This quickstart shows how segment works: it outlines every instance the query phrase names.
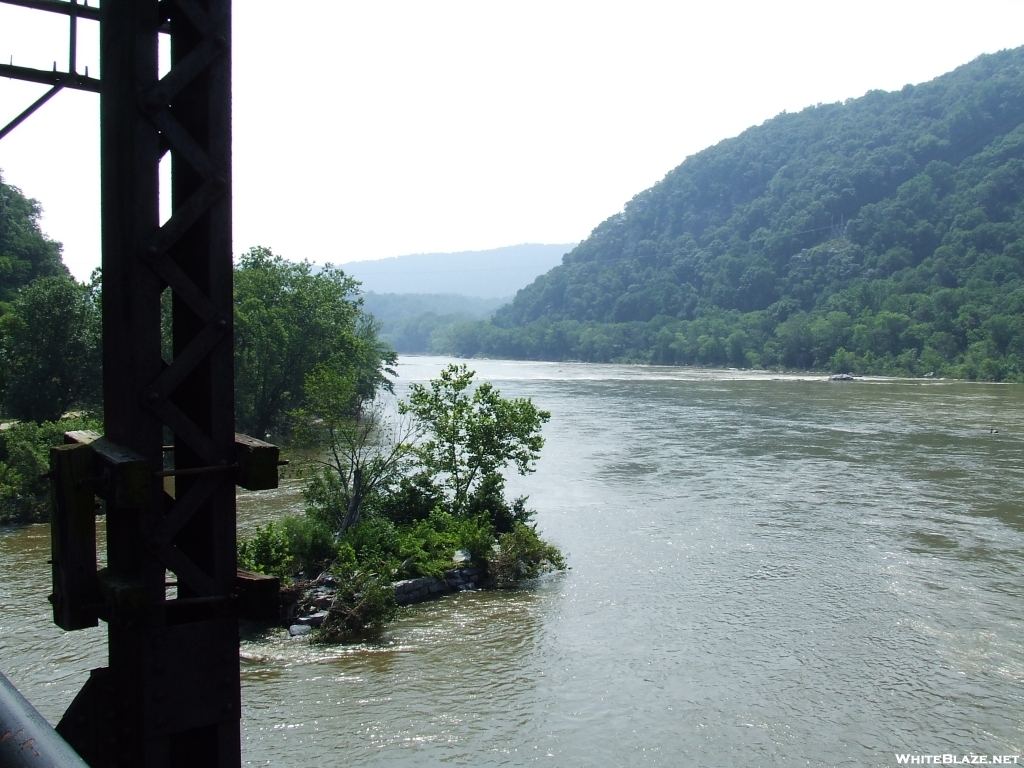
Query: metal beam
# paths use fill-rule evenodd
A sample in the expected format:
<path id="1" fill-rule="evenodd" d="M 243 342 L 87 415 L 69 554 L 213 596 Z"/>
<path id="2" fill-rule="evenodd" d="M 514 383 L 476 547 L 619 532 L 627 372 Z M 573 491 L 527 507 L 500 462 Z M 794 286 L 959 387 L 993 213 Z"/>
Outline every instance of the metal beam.
<path id="1" fill-rule="evenodd" d="M 0 77 L 4 77 L 53 86 L 59 86 L 96 93 L 100 93 L 100 80 L 76 73 L 72 74 L 67 72 L 41 70 L 9 64 L 0 64 Z M 1 3 L 8 0 L 0 0 Z"/>
<path id="2" fill-rule="evenodd" d="M 65 15 L 74 15 L 80 18 L 96 21 L 100 21 L 100 8 L 84 5 L 78 5 L 60 0 L 0 0 L 0 3 L 33 9 L 57 13 Z"/>
<path id="3" fill-rule="evenodd" d="M 25 110 L 7 124 L 4 128 L 0 129 L 0 139 L 2 139 L 42 106 L 51 98 L 62 89 L 63 85 L 56 85 L 48 91 Z"/>
<path id="4" fill-rule="evenodd" d="M 4 675 L 0 672 L 0 765 L 18 768 L 90 768 L 82 759 L 17 690 Z"/>

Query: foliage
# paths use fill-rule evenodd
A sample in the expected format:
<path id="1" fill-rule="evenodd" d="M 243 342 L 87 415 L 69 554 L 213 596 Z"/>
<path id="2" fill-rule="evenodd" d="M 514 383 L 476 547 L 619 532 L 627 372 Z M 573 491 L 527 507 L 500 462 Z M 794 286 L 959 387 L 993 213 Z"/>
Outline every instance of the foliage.
<path id="1" fill-rule="evenodd" d="M 506 533 L 512 531 L 515 523 L 529 523 L 534 515 L 534 511 L 526 508 L 527 497 L 518 497 L 509 504 L 505 497 L 505 480 L 501 474 L 494 472 L 485 475 L 470 497 L 467 506 L 467 515 L 472 516 L 484 516 L 489 520 L 497 533 Z"/>
<path id="2" fill-rule="evenodd" d="M 379 399 L 366 400 L 359 395 L 356 383 L 351 375 L 342 376 L 333 368 L 319 367 L 306 379 L 306 407 L 296 412 L 298 430 L 308 440 L 324 447 L 324 458 L 316 461 L 320 467 L 305 491 L 305 497 L 316 515 L 338 535 L 358 523 L 365 502 L 372 507 L 380 497 L 388 495 L 409 469 L 414 429 L 408 421 L 395 421 L 387 416 L 383 402 Z"/>
<path id="3" fill-rule="evenodd" d="M 394 592 L 389 581 L 376 574 L 363 571 L 345 571 L 338 573 L 339 586 L 323 624 L 314 631 L 313 642 L 333 643 L 354 639 L 371 630 L 380 629 L 397 616 L 397 605 Z"/>
<path id="4" fill-rule="evenodd" d="M 362 313 L 355 280 L 330 265 L 316 269 L 308 262 L 290 263 L 263 247 L 255 247 L 242 256 L 235 273 L 235 324 L 236 420 L 239 430 L 261 437 L 271 430 L 286 429 L 286 416 L 304 404 L 307 377 L 317 369 L 333 371 L 337 377 L 351 380 L 355 395 L 366 400 L 381 388 L 391 389 L 387 377 L 396 358 L 393 351 L 378 339 L 372 319 Z"/>
<path id="5" fill-rule="evenodd" d="M 288 554 L 291 558 L 291 571 L 314 576 L 329 567 L 331 563 L 339 559 L 338 547 L 331 529 L 316 518 L 309 515 L 287 516 L 281 520 L 282 533 L 287 543 Z"/>
<path id="6" fill-rule="evenodd" d="M 428 518 L 432 511 L 444 501 L 443 493 L 434 484 L 429 475 L 421 470 L 410 476 L 402 477 L 397 485 L 392 487 L 389 493 L 379 497 L 374 507 L 375 513 L 399 525 L 417 522 Z"/>
<path id="7" fill-rule="evenodd" d="M 403 560 L 400 570 L 405 577 L 423 577 L 443 578 L 445 571 L 452 568 L 454 555 L 461 550 L 469 553 L 473 562 L 485 565 L 494 539 L 494 529 L 485 517 L 456 518 L 439 507 L 434 509 L 429 517 L 399 530 L 399 551 Z"/>
<path id="8" fill-rule="evenodd" d="M 330 372 L 308 378 L 306 410 L 298 412 L 305 437 L 325 444 L 326 458 L 303 492 L 308 507 L 304 518 L 285 518 L 279 530 L 271 524 L 238 543 L 241 567 L 287 576 L 301 572 L 308 578 L 329 568 L 339 582 L 332 605 L 315 639 L 324 643 L 345 640 L 392 620 L 395 612 L 393 579 L 416 577 L 443 578 L 456 564 L 456 555 L 488 573 L 504 588 L 549 570 L 566 568 L 559 550 L 543 542 L 528 522 L 532 516 L 523 497 L 507 502 L 502 468 L 511 463 L 521 473 L 531 472 L 543 443 L 539 430 L 550 414 L 536 409 L 528 399 L 506 400 L 488 383 L 473 387 L 473 373 L 462 366 L 450 366 L 426 387 L 413 385 L 409 401 L 401 410 L 420 425 L 426 438 L 417 443 L 409 421 L 404 431 L 390 432 L 379 401 L 357 401 L 353 417 L 354 388 L 349 380 Z M 366 515 L 351 517 L 354 497 L 362 483 Z M 357 467 L 367 474 L 358 479 Z"/>
<path id="9" fill-rule="evenodd" d="M 286 530 L 279 527 L 272 520 L 264 526 L 256 526 L 254 534 L 251 538 L 240 538 L 237 543 L 237 565 L 242 569 L 285 578 L 291 574 L 294 559 L 291 554 L 290 543 L 286 535 Z"/>
<path id="10" fill-rule="evenodd" d="M 936 375 L 1024 381 L 1024 63 L 1024 47 L 982 57 L 932 82 L 784 114 L 694 155 L 599 226 L 557 266 L 524 289 L 490 321 L 455 321 L 431 332 L 431 351 L 521 358 L 749 367 L 812 368 L 906 375 Z"/>
<path id="11" fill-rule="evenodd" d="M 542 540 L 537 533 L 535 527 L 517 522 L 511 531 L 501 535 L 489 560 L 489 573 L 494 584 L 500 588 L 516 586 L 521 580 L 536 578 L 543 573 L 568 568 L 564 558 L 558 549 Z"/>
<path id="12" fill-rule="evenodd" d="M 413 578 L 423 576 L 442 577 L 445 571 L 453 567 L 455 554 L 460 550 L 468 551 L 475 562 L 484 565 L 495 538 L 493 529 L 486 517 L 456 518 L 438 506 L 425 519 L 397 526 L 388 519 L 380 517 L 368 518 L 344 533 L 337 547 L 341 559 L 353 558 L 356 567 L 371 570 L 397 578 Z"/>
<path id="13" fill-rule="evenodd" d="M 5 183 L 0 173 L 0 303 L 12 301 L 18 290 L 39 277 L 67 276 L 67 271 L 61 260 L 61 245 L 42 234 L 39 225 L 42 209 L 37 201 L 25 197 L 19 189 Z"/>
<path id="14" fill-rule="evenodd" d="M 416 445 L 415 449 L 425 471 L 442 489 L 453 513 L 459 515 L 465 511 L 470 497 L 484 478 L 497 472 L 512 463 L 520 474 L 530 473 L 544 443 L 540 433 L 542 424 L 550 420 L 550 413 L 537 409 L 528 398 L 506 399 L 488 382 L 481 383 L 471 392 L 474 373 L 465 366 L 452 364 L 442 370 L 438 378 L 430 381 L 428 386 L 412 384 L 408 402 L 400 403 L 400 412 L 410 414 L 426 434 L 426 439 Z"/>
<path id="15" fill-rule="evenodd" d="M 396 526 L 390 521 L 383 518 L 369 518 L 345 532 L 343 540 L 354 552 L 359 563 L 370 563 L 384 570 L 394 570 L 401 557 L 401 541 Z"/>
<path id="16" fill-rule="evenodd" d="M 0 395 L 4 411 L 14 418 L 39 422 L 57 420 L 73 406 L 97 406 L 100 400 L 100 312 L 95 287 L 79 283 L 67 274 L 40 278 L 19 290 L 0 318 Z"/>
<path id="17" fill-rule="evenodd" d="M 0 523 L 47 521 L 49 516 L 49 481 L 41 476 L 49 470 L 49 446 L 63 444 L 63 432 L 89 429 L 99 431 L 102 427 L 98 422 L 82 416 L 39 424 L 33 422 L 13 423 L 0 431 Z"/>
<path id="18" fill-rule="evenodd" d="M 277 522 L 271 521 L 265 526 L 257 526 L 252 537 L 240 538 L 237 543 L 239 568 L 277 576 L 283 579 L 299 574 L 316 576 L 339 560 L 339 549 L 331 531 L 314 517 L 306 516 L 286 516 Z"/>

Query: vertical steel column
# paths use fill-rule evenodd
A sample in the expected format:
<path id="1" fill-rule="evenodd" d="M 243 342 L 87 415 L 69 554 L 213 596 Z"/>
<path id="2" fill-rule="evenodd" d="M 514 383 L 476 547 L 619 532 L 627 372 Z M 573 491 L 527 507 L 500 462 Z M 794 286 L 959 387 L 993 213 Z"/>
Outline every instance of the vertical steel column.
<path id="1" fill-rule="evenodd" d="M 232 327 L 230 45 L 230 0 L 104 0 L 101 9 L 101 139 L 103 250 L 104 413 L 106 438 L 144 457 L 154 473 L 164 468 L 164 436 L 172 436 L 174 468 L 229 468 L 234 460 Z M 108 569 L 100 574 L 109 628 L 109 668 L 95 670 L 57 728 L 90 765 L 215 768 L 240 765 L 240 704 L 237 620 L 231 595 L 235 577 L 235 505 L 233 472 L 212 472 L 178 477 L 173 497 L 164 492 L 160 478 L 152 477 L 148 506 L 129 508 L 107 501 Z M 160 227 L 158 164 L 168 149 L 172 160 L 172 217 Z M 173 295 L 173 360 L 161 359 L 161 293 L 169 287 Z M 170 28 L 173 65 L 167 75 L 158 78 L 158 34 Z M 165 573 L 176 575 L 178 595 L 166 599 Z"/>

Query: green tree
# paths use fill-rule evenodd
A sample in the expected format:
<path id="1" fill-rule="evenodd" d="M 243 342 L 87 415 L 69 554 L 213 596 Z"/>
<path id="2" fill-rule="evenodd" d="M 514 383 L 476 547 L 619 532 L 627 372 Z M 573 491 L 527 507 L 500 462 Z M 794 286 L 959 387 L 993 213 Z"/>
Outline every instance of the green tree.
<path id="1" fill-rule="evenodd" d="M 286 416 L 304 404 L 306 376 L 323 365 L 352 380 L 355 392 L 361 400 L 370 398 L 379 388 L 391 388 L 387 377 L 396 359 L 394 352 L 377 338 L 375 324 L 362 311 L 357 282 L 342 271 L 329 265 L 317 270 L 309 262 L 291 263 L 260 246 L 245 252 L 235 272 L 235 331 L 236 421 L 239 429 L 259 437 L 283 428 Z"/>
<path id="2" fill-rule="evenodd" d="M 67 275 L 67 271 L 61 260 L 61 245 L 42 234 L 38 222 L 43 210 L 37 201 L 25 197 L 16 187 L 6 184 L 0 173 L 0 302 L 5 302 L 13 299 L 18 289 L 39 277 Z"/>
<path id="3" fill-rule="evenodd" d="M 544 443 L 541 433 L 542 424 L 550 420 L 550 413 L 536 408 L 529 398 L 506 399 L 487 381 L 473 388 L 475 372 L 462 365 L 451 364 L 427 385 L 412 384 L 407 402 L 399 403 L 400 412 L 411 414 L 427 438 L 416 445 L 416 452 L 428 474 L 434 477 L 444 491 L 452 512 L 458 516 L 466 511 L 470 499 L 481 482 L 511 463 L 521 475 L 532 472 Z"/>
<path id="4" fill-rule="evenodd" d="M 97 294 L 93 287 L 79 283 L 67 274 L 41 278 L 21 289 L 0 318 L 0 387 L 4 411 L 14 418 L 39 422 L 56 420 L 73 406 L 93 406 L 99 404 L 101 383 L 100 352 L 100 316 Z"/>
<path id="5" fill-rule="evenodd" d="M 340 375 L 335 369 L 324 366 L 316 369 L 306 380 L 306 406 L 295 413 L 301 436 L 310 442 L 323 447 L 323 457 L 314 460 L 320 467 L 303 493 L 312 512 L 338 535 L 357 525 L 365 502 L 377 503 L 382 496 L 390 495 L 410 470 L 415 429 L 408 419 L 394 419 L 388 416 L 384 404 L 377 398 L 366 400 L 358 393 L 358 382 L 350 375 Z"/>

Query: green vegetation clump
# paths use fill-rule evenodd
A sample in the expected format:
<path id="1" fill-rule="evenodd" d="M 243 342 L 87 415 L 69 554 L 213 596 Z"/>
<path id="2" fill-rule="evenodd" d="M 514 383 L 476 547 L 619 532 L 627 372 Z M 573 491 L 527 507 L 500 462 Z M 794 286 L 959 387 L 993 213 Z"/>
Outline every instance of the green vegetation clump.
<path id="1" fill-rule="evenodd" d="M 258 527 L 253 538 L 239 540 L 239 563 L 251 570 L 310 579 L 329 571 L 339 584 L 333 607 L 315 639 L 331 642 L 354 637 L 393 619 L 393 580 L 423 577 L 442 578 L 460 562 L 481 569 L 486 580 L 498 587 L 511 587 L 545 572 L 567 568 L 563 554 L 539 537 L 524 497 L 506 500 L 502 469 L 511 464 L 520 474 L 532 473 L 544 442 L 539 430 L 551 416 L 527 399 L 506 399 L 489 383 L 474 384 L 474 373 L 464 366 L 450 365 L 427 385 L 412 385 L 408 401 L 400 404 L 398 428 L 375 400 L 359 402 L 357 415 L 352 415 L 353 387 L 341 379 L 307 383 L 311 409 L 299 411 L 306 435 L 319 435 L 325 454 L 305 488 L 306 514 Z"/>
<path id="2" fill-rule="evenodd" d="M 347 382 L 356 398 L 369 399 L 379 390 L 391 388 L 387 377 L 397 357 L 391 348 L 377 338 L 377 325 L 362 309 L 362 299 L 358 297 L 358 282 L 330 264 L 318 269 L 308 262 L 288 262 L 265 247 L 255 247 L 244 253 L 235 271 L 235 353 L 236 421 L 238 431 L 261 438 L 270 433 L 288 433 L 291 414 L 306 405 L 308 377 L 315 371 Z"/>
<path id="3" fill-rule="evenodd" d="M 379 630 L 396 617 L 398 608 L 390 581 L 379 573 L 353 568 L 336 568 L 331 572 L 337 577 L 338 585 L 331 607 L 324 622 L 315 632 L 312 639 L 320 643 L 337 643 L 360 637 L 368 631 Z"/>
<path id="4" fill-rule="evenodd" d="M 567 566 L 560 551 L 542 540 L 533 526 L 517 522 L 512 530 L 500 536 L 489 561 L 491 578 L 497 587 L 513 587 L 522 580 L 535 578 L 545 572 L 553 570 L 564 570 Z"/>
<path id="5" fill-rule="evenodd" d="M 973 379 L 1024 381 L 1024 47 L 984 56 L 930 82 L 783 114 L 694 155 L 599 226 L 557 266 L 526 287 L 490 321 L 459 320 L 432 331 L 430 351 L 471 356 L 715 366 L 812 369 L 898 375 L 934 374 Z"/>
<path id="6" fill-rule="evenodd" d="M 11 424 L 0 430 L 0 524 L 13 523 L 46 522 L 49 518 L 49 481 L 42 475 L 49 471 L 49 450 L 52 445 L 62 445 L 64 432 L 76 430 L 100 430 L 101 424 L 90 417 L 73 417 L 40 424 L 29 422 Z"/>
<path id="7" fill-rule="evenodd" d="M 290 575 L 295 559 L 291 553 L 291 544 L 282 527 L 271 521 L 264 526 L 256 526 L 253 536 L 239 539 L 237 543 L 237 567 L 244 570 L 285 578 Z"/>

